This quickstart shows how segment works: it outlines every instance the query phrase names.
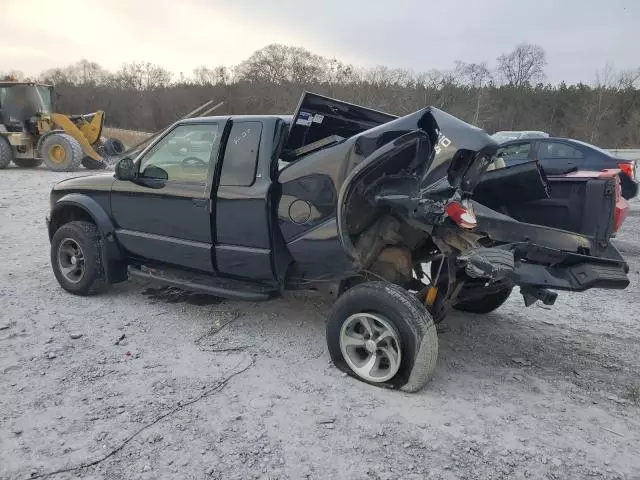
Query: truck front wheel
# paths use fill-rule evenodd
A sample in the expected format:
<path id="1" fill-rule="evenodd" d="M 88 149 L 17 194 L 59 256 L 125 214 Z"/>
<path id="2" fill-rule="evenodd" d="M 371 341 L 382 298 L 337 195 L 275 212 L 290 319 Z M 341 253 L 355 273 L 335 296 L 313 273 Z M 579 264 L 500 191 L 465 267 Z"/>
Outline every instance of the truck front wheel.
<path id="1" fill-rule="evenodd" d="M 86 221 L 72 221 L 61 226 L 54 234 L 51 243 L 51 263 L 54 274 L 60 285 L 66 290 L 71 293 L 84 296 L 96 293 L 104 289 L 107 285 L 101 252 L 101 238 L 98 230 L 94 224 Z"/>
<path id="2" fill-rule="evenodd" d="M 421 303 L 411 294 L 397 285 L 385 282 L 367 282 L 353 287 L 337 299 L 330 315 L 326 331 L 327 344 L 332 361 L 339 369 L 360 380 L 374 385 L 414 392 L 420 390 L 431 378 L 435 371 L 438 349 L 437 331 L 431 316 Z"/>

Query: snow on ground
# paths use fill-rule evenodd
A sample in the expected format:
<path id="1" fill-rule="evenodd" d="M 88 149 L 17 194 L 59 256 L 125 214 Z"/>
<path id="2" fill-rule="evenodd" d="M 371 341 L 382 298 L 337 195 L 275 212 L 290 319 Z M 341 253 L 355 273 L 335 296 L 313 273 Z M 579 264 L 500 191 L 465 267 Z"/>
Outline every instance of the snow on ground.
<path id="1" fill-rule="evenodd" d="M 448 330 L 440 334 L 439 366 L 434 380 L 417 395 L 377 389 L 346 377 L 330 364 L 324 337 L 324 317 L 331 304 L 316 295 L 295 295 L 261 304 L 214 300 L 206 297 L 180 295 L 140 283 L 122 283 L 99 297 L 81 298 L 65 293 L 56 282 L 49 266 L 49 245 L 45 226 L 50 186 L 71 174 L 11 168 L 0 172 L 0 479 L 22 479 L 97 461 L 93 466 L 54 475 L 48 478 L 175 479 L 347 479 L 519 479 L 640 478 L 640 203 L 636 201 L 617 241 L 631 265 L 631 286 L 625 291 L 594 290 L 581 294 L 561 294 L 554 308 L 526 307 L 517 293 L 498 311 L 484 316 L 453 314 L 447 321 Z M 220 381 L 246 368 L 223 385 Z"/>

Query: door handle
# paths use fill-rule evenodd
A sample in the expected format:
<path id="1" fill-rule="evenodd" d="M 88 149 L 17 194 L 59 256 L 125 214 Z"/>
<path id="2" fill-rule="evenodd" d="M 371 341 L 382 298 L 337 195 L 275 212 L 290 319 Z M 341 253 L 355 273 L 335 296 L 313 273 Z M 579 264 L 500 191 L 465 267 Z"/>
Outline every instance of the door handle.
<path id="1" fill-rule="evenodd" d="M 206 207 L 208 203 L 208 200 L 206 199 L 200 199 L 194 198 L 193 200 L 192 198 L 193 205 L 199 207 Z"/>

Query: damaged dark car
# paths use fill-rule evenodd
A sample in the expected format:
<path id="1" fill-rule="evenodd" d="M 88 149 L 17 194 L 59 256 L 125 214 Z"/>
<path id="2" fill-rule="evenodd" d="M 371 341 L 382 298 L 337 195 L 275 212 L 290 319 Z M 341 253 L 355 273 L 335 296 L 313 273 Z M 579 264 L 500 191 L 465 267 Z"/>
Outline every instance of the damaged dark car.
<path id="1" fill-rule="evenodd" d="M 327 322 L 326 339 L 333 363 L 346 373 L 371 384 L 410 391 L 421 389 L 434 374 L 438 350 L 437 327 L 452 309 L 483 315 L 500 307 L 518 285 L 526 306 L 538 301 L 553 305 L 558 291 L 583 291 L 591 288 L 624 289 L 628 284 L 626 263 L 610 241 L 624 220 L 628 207 L 621 195 L 618 171 L 580 172 L 557 176 L 547 175 L 536 161 L 505 167 L 498 144 L 485 132 L 431 106 L 402 118 L 311 93 L 304 93 L 294 115 L 224 116 L 178 120 L 135 158 L 121 159 L 114 173 L 64 180 L 53 187 L 48 222 L 53 272 L 62 287 L 73 294 L 88 295 L 134 276 L 225 298 L 253 301 L 268 300 L 288 290 L 317 289 L 337 297 Z"/>

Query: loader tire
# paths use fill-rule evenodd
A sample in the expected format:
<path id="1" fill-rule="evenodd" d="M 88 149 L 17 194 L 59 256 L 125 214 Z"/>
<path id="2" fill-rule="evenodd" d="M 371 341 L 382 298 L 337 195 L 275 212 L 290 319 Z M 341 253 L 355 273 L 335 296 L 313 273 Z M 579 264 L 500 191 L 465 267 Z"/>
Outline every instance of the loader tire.
<path id="1" fill-rule="evenodd" d="M 15 158 L 13 161 L 15 165 L 21 168 L 34 168 L 40 166 L 43 162 L 44 161 L 40 158 Z"/>
<path id="2" fill-rule="evenodd" d="M 107 165 L 107 163 L 105 159 L 101 160 L 103 161 L 98 161 L 90 157 L 86 156 L 82 159 L 82 164 L 86 169 L 93 170 L 98 170 L 105 169 Z"/>
<path id="3" fill-rule="evenodd" d="M 7 139 L 1 136 L 0 137 L 0 169 L 3 169 L 7 167 L 13 159 L 13 150 Z"/>
<path id="4" fill-rule="evenodd" d="M 62 133 L 56 133 L 48 136 L 43 140 L 40 153 L 46 167 L 53 171 L 75 171 L 81 164 L 84 156 L 81 145 L 72 136 Z"/>
<path id="5" fill-rule="evenodd" d="M 107 138 L 103 143 L 103 147 L 104 151 L 107 156 L 114 156 L 122 154 L 126 150 L 125 146 L 122 141 L 116 138 Z"/>

